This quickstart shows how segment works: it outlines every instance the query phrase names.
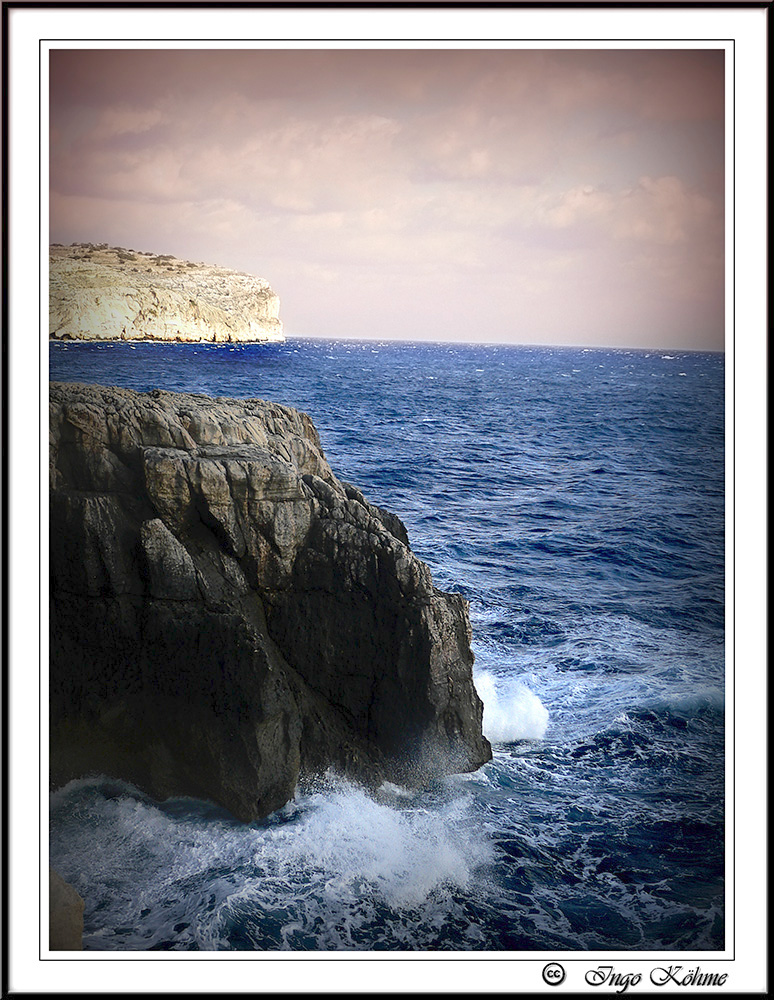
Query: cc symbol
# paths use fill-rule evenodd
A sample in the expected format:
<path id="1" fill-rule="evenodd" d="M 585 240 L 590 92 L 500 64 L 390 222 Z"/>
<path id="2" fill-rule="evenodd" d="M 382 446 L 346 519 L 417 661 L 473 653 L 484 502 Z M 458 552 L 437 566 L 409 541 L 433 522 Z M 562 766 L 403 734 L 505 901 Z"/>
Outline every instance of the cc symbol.
<path id="1" fill-rule="evenodd" d="M 563 982 L 566 976 L 565 968 L 558 963 L 549 963 L 542 969 L 542 977 L 545 983 L 552 986 L 558 986 Z"/>

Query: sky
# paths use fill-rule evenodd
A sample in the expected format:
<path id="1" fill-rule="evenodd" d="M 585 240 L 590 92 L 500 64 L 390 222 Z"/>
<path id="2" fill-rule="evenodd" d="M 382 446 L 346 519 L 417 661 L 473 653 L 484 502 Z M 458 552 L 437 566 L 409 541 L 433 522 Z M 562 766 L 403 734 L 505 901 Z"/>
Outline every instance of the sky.
<path id="1" fill-rule="evenodd" d="M 104 243 L 230 267 L 266 278 L 281 298 L 281 315 L 288 335 L 722 350 L 724 346 L 724 54 L 722 50 L 475 49 L 206 50 L 53 50 L 50 54 L 50 243 Z"/>

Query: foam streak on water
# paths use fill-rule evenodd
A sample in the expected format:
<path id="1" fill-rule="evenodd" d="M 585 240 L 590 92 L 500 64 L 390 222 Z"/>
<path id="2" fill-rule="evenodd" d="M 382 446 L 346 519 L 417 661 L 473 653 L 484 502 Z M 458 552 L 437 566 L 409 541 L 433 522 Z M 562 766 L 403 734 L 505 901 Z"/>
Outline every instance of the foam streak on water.
<path id="1" fill-rule="evenodd" d="M 86 898 L 85 945 L 91 949 L 433 950 L 716 949 L 724 945 L 724 474 L 723 359 L 720 355 L 480 346 L 288 340 L 277 345 L 51 345 L 51 378 L 273 399 L 312 414 L 335 472 L 405 520 L 415 551 L 431 566 L 436 586 L 464 594 L 470 603 L 476 683 L 484 704 L 484 729 L 494 746 L 494 760 L 475 774 L 454 777 L 421 793 L 385 785 L 376 796 L 330 777 L 261 824 L 242 825 L 211 805 L 187 800 L 153 803 L 128 786 L 100 779 L 75 782 L 51 796 L 51 860 Z"/>

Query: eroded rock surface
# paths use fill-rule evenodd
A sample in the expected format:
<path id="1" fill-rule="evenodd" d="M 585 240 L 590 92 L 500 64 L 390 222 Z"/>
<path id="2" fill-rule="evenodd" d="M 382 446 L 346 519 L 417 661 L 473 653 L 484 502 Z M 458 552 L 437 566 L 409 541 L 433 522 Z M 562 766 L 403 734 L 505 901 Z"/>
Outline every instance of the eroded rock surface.
<path id="1" fill-rule="evenodd" d="M 50 393 L 51 773 L 54 785 L 93 771 L 129 780 L 159 799 L 181 793 L 212 799 L 247 821 L 263 816 L 289 801 L 300 778 L 333 767 L 364 780 L 422 781 L 434 773 L 475 769 L 492 756 L 481 730 L 482 707 L 472 684 L 469 622 L 464 598 L 434 589 L 429 569 L 413 555 L 400 519 L 369 503 L 356 488 L 335 478 L 323 454 L 316 430 L 306 414 L 259 400 L 230 400 L 155 391 L 148 394 L 93 386 L 52 384 Z"/>
<path id="2" fill-rule="evenodd" d="M 92 340 L 134 340 L 240 342 L 283 341 L 283 328 L 279 316 L 279 299 L 264 279 L 208 264 L 195 263 L 164 255 L 91 244 L 75 244 L 69 247 L 54 245 L 49 248 L 49 335 L 55 339 Z"/>

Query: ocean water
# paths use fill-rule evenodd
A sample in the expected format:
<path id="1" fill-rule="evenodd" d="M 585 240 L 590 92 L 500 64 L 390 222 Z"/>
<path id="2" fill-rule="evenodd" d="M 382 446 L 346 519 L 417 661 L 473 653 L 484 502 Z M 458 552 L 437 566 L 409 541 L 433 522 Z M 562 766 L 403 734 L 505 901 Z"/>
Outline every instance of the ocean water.
<path id="1" fill-rule="evenodd" d="M 451 777 L 420 794 L 387 784 L 375 796 L 330 774 L 264 822 L 244 826 L 210 803 L 184 799 L 155 803 L 130 786 L 101 777 L 75 781 L 50 796 L 51 863 L 85 896 L 85 949 L 584 951 L 711 950 L 724 948 L 725 639 L 724 634 L 724 361 L 722 354 L 292 339 L 275 345 L 51 344 L 51 379 L 270 399 L 298 407 L 312 415 L 334 472 L 404 519 L 415 552 L 430 565 L 437 587 L 464 594 L 470 603 L 476 681 L 495 758 L 474 774 Z"/>

